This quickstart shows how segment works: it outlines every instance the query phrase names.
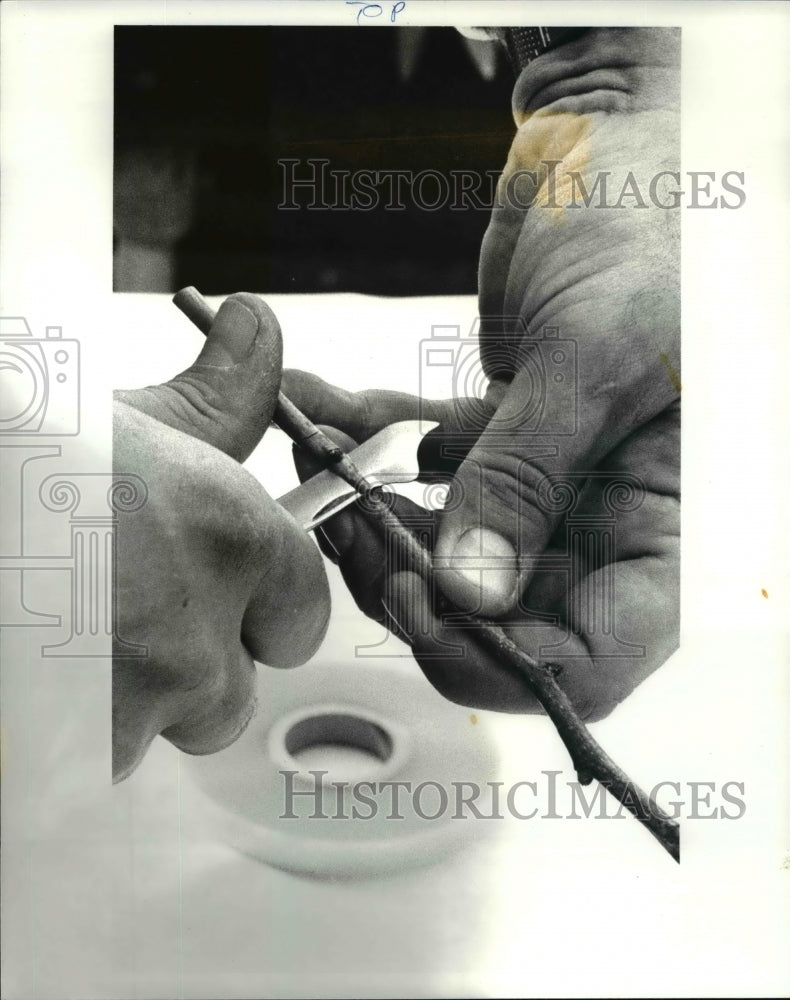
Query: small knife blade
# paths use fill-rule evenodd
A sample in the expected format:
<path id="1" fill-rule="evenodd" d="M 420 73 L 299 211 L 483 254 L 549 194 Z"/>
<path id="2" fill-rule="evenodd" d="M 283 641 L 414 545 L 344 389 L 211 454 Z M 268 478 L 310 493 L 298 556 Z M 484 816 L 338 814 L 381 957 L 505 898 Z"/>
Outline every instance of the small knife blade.
<path id="1" fill-rule="evenodd" d="M 417 451 L 425 435 L 439 426 L 436 422 L 420 420 L 398 422 L 388 426 L 351 451 L 349 456 L 365 478 L 379 485 L 411 482 L 419 478 L 422 473 Z M 359 494 L 329 468 L 324 470 L 277 499 L 306 531 L 310 531 L 338 512 L 358 499 Z"/>

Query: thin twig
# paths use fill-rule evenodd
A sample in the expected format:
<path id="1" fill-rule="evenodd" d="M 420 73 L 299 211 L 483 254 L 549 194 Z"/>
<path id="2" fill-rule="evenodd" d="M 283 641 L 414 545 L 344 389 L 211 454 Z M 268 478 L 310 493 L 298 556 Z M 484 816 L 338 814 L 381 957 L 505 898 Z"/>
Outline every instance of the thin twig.
<path id="1" fill-rule="evenodd" d="M 518 647 L 497 623 L 469 615 L 466 624 L 475 626 L 469 637 L 495 656 L 500 665 L 521 679 L 546 711 L 570 755 L 580 783 L 586 785 L 595 779 L 642 823 L 676 861 L 680 861 L 680 841 L 679 824 L 666 813 L 613 762 L 589 732 L 555 678 L 562 670 L 556 665 L 540 663 Z M 325 466 L 331 465 L 333 471 L 365 498 L 363 513 L 378 526 L 385 535 L 394 539 L 408 566 L 422 577 L 430 588 L 434 587 L 434 571 L 430 554 L 390 508 L 377 485 L 367 480 L 349 457 L 280 392 L 275 417 L 278 425 L 299 445 Z M 173 302 L 207 335 L 215 315 L 196 289 L 190 287 L 177 293 Z"/>
<path id="2" fill-rule="evenodd" d="M 324 464 L 336 462 L 343 456 L 342 450 L 315 426 L 283 393 L 279 392 L 274 417 L 276 424 L 296 443 L 311 451 Z M 189 286 L 177 292 L 173 299 L 174 304 L 184 313 L 203 334 L 207 336 L 214 320 L 215 313 L 195 287 Z"/>

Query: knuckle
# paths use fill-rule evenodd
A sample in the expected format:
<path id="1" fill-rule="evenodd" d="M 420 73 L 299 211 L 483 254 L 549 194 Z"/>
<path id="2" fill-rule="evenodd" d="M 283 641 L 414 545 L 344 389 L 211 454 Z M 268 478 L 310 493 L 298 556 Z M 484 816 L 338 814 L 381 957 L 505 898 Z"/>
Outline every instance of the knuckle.
<path id="1" fill-rule="evenodd" d="M 242 733 L 253 716 L 257 705 L 255 694 L 255 669 L 250 657 L 243 651 L 238 657 L 230 653 L 211 671 L 208 680 L 180 703 L 175 720 L 160 733 L 178 748 L 190 754 L 206 754 L 216 752 L 232 744 Z"/>
<path id="2" fill-rule="evenodd" d="M 481 515 L 480 520 L 485 526 L 511 537 L 516 534 L 522 524 L 530 534 L 536 527 L 543 529 L 550 522 L 550 515 L 541 504 L 537 488 L 546 475 L 538 462 L 533 459 L 527 460 L 510 450 L 492 448 L 474 453 L 473 462 L 466 461 L 463 468 L 464 488 L 467 502 L 478 503 Z"/>
<path id="3" fill-rule="evenodd" d="M 217 646 L 217 639 L 208 634 L 208 630 L 194 630 L 193 614 L 180 621 L 178 612 L 167 614 L 167 620 L 154 624 L 147 631 L 148 642 L 148 655 L 130 660 L 117 656 L 113 661 L 114 689 L 126 704 L 133 706 L 158 698 L 166 698 L 172 694 L 183 695 L 211 685 L 216 670 L 214 652 Z"/>
<path id="4" fill-rule="evenodd" d="M 221 419 L 223 396 L 217 387 L 208 379 L 193 371 L 188 371 L 177 376 L 164 385 L 169 391 L 164 397 L 165 403 L 175 415 L 186 421 L 212 422 Z"/>
<path id="5" fill-rule="evenodd" d="M 519 470 L 498 470 L 489 467 L 485 471 L 483 482 L 484 499 L 488 508 L 500 509 L 511 519 L 522 505 L 524 488 L 519 476 Z"/>
<path id="6" fill-rule="evenodd" d="M 317 651 L 326 636 L 331 616 L 331 600 L 322 564 L 316 570 L 313 580 L 314 585 L 308 606 L 299 617 L 298 628 L 291 633 L 293 641 L 283 647 L 282 654 L 275 665 L 279 667 L 297 667 L 307 662 Z"/>
<path id="7" fill-rule="evenodd" d="M 194 367 L 159 388 L 159 404 L 164 413 L 164 422 L 204 442 L 240 461 L 248 456 L 265 428 L 259 426 L 259 412 L 257 401 L 231 388 L 227 379 L 227 373 L 214 369 L 206 378 Z"/>
<path id="8" fill-rule="evenodd" d="M 353 396 L 358 410 L 358 420 L 361 437 L 366 440 L 372 433 L 372 429 L 374 422 L 374 417 L 372 401 L 368 393 L 361 392 Z"/>
<path id="9" fill-rule="evenodd" d="M 601 721 L 610 715 L 623 698 L 610 697 L 608 692 L 602 691 L 596 691 L 594 696 L 588 697 L 575 706 L 579 717 L 585 723 L 593 723 Z"/>
<path id="10" fill-rule="evenodd" d="M 250 475 L 230 460 L 218 455 L 218 461 L 209 463 L 199 468 L 190 484 L 193 500 L 189 504 L 189 534 L 198 540 L 212 565 L 229 568 L 235 578 L 260 570 L 261 564 L 283 555 L 284 543 L 278 532 L 261 530 L 270 519 L 264 495 L 257 483 Z"/>
<path id="11" fill-rule="evenodd" d="M 287 668 L 298 666 L 310 659 L 324 639 L 328 627 L 331 609 L 330 592 L 323 561 L 317 547 L 301 532 L 292 537 L 281 532 L 276 548 L 264 550 L 252 576 L 252 593 L 243 616 L 241 631 L 243 642 L 257 660 L 272 667 Z"/>

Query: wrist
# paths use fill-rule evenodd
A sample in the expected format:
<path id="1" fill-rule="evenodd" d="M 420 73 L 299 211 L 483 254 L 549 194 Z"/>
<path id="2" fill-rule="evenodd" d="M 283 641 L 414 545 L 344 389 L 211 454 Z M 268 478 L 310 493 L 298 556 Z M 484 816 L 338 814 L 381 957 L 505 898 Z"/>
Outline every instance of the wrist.
<path id="1" fill-rule="evenodd" d="M 588 114 L 597 111 L 636 111 L 677 105 L 679 97 L 680 59 L 680 30 L 675 28 L 619 28 L 575 29 L 575 35 L 557 39 L 557 44 L 529 62 L 520 73 L 514 87 L 512 101 L 513 113 L 518 126 L 528 116 L 539 110 L 549 109 L 554 113 Z"/>

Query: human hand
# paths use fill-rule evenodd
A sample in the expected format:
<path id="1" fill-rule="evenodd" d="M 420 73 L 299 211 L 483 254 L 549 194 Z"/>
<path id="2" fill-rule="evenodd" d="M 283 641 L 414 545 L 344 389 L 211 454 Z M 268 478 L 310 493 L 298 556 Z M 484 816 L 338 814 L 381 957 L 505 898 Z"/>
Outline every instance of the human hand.
<path id="1" fill-rule="evenodd" d="M 676 647 L 679 551 L 679 214 L 656 203 L 670 204 L 664 172 L 678 170 L 679 34 L 661 29 L 600 29 L 539 58 L 521 74 L 513 94 L 517 130 L 480 258 L 481 360 L 489 385 L 484 405 L 455 400 L 431 404 L 393 392 L 344 393 L 302 373 L 285 373 L 284 390 L 310 417 L 361 441 L 392 421 L 422 417 L 439 420 L 448 435 L 471 428 L 483 410 L 484 431 L 456 475 L 453 507 L 435 516 L 434 563 L 442 596 L 461 610 L 500 618 L 514 641 L 535 657 L 562 664 L 561 682 L 582 718 L 602 718 Z M 464 704 L 510 711 L 536 710 L 536 702 L 519 684 L 467 641 L 468 635 L 420 580 L 388 563 L 376 534 L 351 510 L 330 521 L 326 529 L 345 577 L 360 606 L 409 642 L 425 673 L 443 694 Z M 553 362 L 546 327 L 576 347 L 575 369 Z M 552 503 L 552 484 L 569 480 L 579 489 L 578 503 L 569 510 Z M 569 553 L 570 533 L 584 521 L 595 552 Z M 616 545 L 611 528 L 611 497 L 619 482 L 634 496 L 616 516 Z M 594 184 L 606 178 L 610 208 L 601 208 Z M 544 377 L 537 391 L 543 406 L 536 411 L 535 373 L 543 364 Z M 551 372 L 564 375 L 565 383 L 554 383 Z M 405 500 L 400 510 L 417 517 Z M 591 203 L 581 195 L 580 176 Z"/>
<path id="2" fill-rule="evenodd" d="M 123 780 L 139 765 L 154 737 L 160 733 L 182 750 L 194 754 L 212 753 L 232 743 L 242 732 L 255 709 L 253 659 L 273 667 L 297 666 L 313 654 L 325 633 L 330 609 L 327 582 L 320 554 L 312 540 L 241 465 L 271 422 L 280 382 L 282 349 L 279 325 L 271 312 L 258 297 L 240 292 L 222 304 L 200 356 L 190 368 L 163 385 L 116 393 L 114 408 L 114 470 L 116 475 L 135 474 L 147 485 L 147 501 L 138 511 L 118 514 L 115 601 L 118 635 L 122 641 L 147 647 L 147 656 L 130 658 L 120 642 L 113 651 L 113 779 Z"/>

